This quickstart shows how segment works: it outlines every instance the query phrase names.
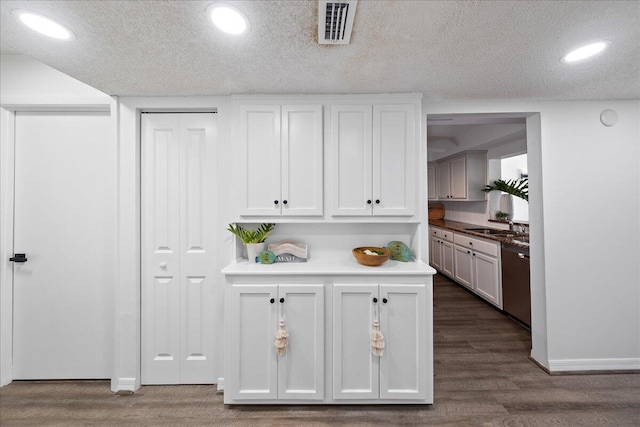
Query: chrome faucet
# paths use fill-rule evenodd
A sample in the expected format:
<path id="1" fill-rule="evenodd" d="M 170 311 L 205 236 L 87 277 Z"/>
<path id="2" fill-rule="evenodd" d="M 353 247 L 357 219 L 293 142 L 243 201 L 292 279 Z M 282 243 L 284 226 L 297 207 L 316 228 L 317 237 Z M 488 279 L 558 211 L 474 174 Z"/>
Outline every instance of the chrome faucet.
<path id="1" fill-rule="evenodd" d="M 514 224 L 512 220 L 508 220 L 509 227 L 509 231 L 513 231 L 513 228 Z"/>

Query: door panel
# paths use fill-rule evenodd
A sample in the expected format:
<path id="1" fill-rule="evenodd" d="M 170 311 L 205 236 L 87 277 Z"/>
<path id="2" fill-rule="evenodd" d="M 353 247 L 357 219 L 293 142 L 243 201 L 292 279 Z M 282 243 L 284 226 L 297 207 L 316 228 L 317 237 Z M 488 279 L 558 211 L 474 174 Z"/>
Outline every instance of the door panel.
<path id="1" fill-rule="evenodd" d="M 441 162 L 436 165 L 437 175 L 437 179 L 438 199 L 446 199 L 450 198 L 451 194 L 451 167 L 450 162 Z"/>
<path id="2" fill-rule="evenodd" d="M 476 253 L 475 260 L 475 278 L 476 276 L 475 288 L 476 292 L 481 296 L 501 308 L 502 304 L 501 292 L 500 271 L 498 260 L 495 258 L 487 256 L 481 253 Z"/>
<path id="3" fill-rule="evenodd" d="M 282 109 L 282 203 L 282 216 L 323 216 L 323 156 L 322 105 L 284 105 Z"/>
<path id="4" fill-rule="evenodd" d="M 141 334 L 142 342 L 142 353 L 141 376 L 143 384 L 176 384 L 180 383 L 179 328 L 180 271 L 179 260 L 180 256 L 179 243 L 180 239 L 179 218 L 179 183 L 180 129 L 179 116 L 175 114 L 142 115 L 143 130 L 142 141 L 142 237 L 143 269 L 141 294 L 142 302 Z"/>
<path id="5" fill-rule="evenodd" d="M 333 367 L 334 371 L 333 398 L 337 400 L 346 399 L 378 399 L 379 393 L 379 357 L 372 354 L 370 337 L 373 330 L 373 320 L 377 318 L 378 305 L 373 302 L 373 298 L 378 298 L 378 286 L 374 284 L 356 285 L 335 284 L 333 291 Z"/>
<path id="6" fill-rule="evenodd" d="M 454 245 L 454 254 L 455 260 L 454 264 L 455 268 L 455 280 L 457 281 L 466 287 L 472 290 L 474 286 L 473 281 L 473 277 L 474 273 L 473 268 L 473 259 L 471 251 L 465 248 Z"/>
<path id="7" fill-rule="evenodd" d="M 277 298 L 277 285 L 233 285 L 231 289 L 231 307 L 227 307 L 231 312 L 231 325 L 226 326 L 231 328 L 230 359 L 226 362 L 229 369 L 225 369 L 225 374 L 230 376 L 229 386 L 225 392 L 229 394 L 229 399 L 276 399 L 278 394 L 277 385 L 277 358 L 274 346 L 274 339 L 277 328 L 277 304 L 269 301 Z"/>
<path id="8" fill-rule="evenodd" d="M 463 156 L 450 160 L 451 184 L 451 194 L 452 198 L 457 199 L 463 199 L 467 198 L 466 185 L 467 178 L 466 177 L 466 157 Z"/>
<path id="9" fill-rule="evenodd" d="M 280 160 L 281 154 L 280 127 L 281 121 L 279 105 L 241 105 L 239 115 L 240 120 L 238 140 L 240 144 L 240 160 L 243 164 L 238 188 L 246 193 L 240 195 L 240 214 L 244 216 L 269 215 L 281 215 L 281 164 Z M 274 201 L 278 201 L 277 205 Z"/>
<path id="10" fill-rule="evenodd" d="M 409 104 L 401 105 L 377 105 L 373 106 L 373 165 L 373 205 L 374 215 L 381 216 L 410 216 L 414 214 L 415 186 L 415 113 L 414 106 Z"/>
<path id="11" fill-rule="evenodd" d="M 15 114 L 15 207 L 14 252 L 26 254 L 28 262 L 14 264 L 13 379 L 99 379 L 111 377 L 111 356 L 113 323 L 112 288 L 114 283 L 115 185 L 115 144 L 111 139 L 109 113 L 19 113 Z"/>
<path id="12" fill-rule="evenodd" d="M 214 349 L 214 321 L 211 308 L 215 302 L 214 266 L 216 261 L 214 231 L 213 227 L 215 211 L 214 191 L 216 167 L 216 115 L 211 113 L 187 113 L 183 114 L 142 114 L 142 122 L 142 315 L 141 378 L 143 384 L 194 384 L 215 382 L 213 353 Z M 165 344 L 161 346 L 154 341 L 161 338 Z M 158 286 L 161 281 L 167 289 Z"/>
<path id="13" fill-rule="evenodd" d="M 384 353 L 380 358 L 380 399 L 426 399 L 427 369 L 426 349 L 428 332 L 425 328 L 426 298 L 426 290 L 425 285 L 380 285 L 380 327 L 385 339 L 385 348 Z"/>
<path id="14" fill-rule="evenodd" d="M 442 253 L 441 252 L 442 260 L 442 273 L 450 277 L 454 277 L 454 244 L 444 241 L 441 243 Z"/>
<path id="15" fill-rule="evenodd" d="M 316 285 L 279 285 L 279 299 L 283 298 L 285 302 L 279 305 L 279 317 L 286 322 L 286 329 L 289 334 L 289 345 L 285 354 L 279 357 L 278 372 L 278 399 L 313 399 L 320 400 L 324 398 L 324 284 Z"/>
<path id="16" fill-rule="evenodd" d="M 368 105 L 333 105 L 331 113 L 331 177 L 331 213 L 335 216 L 359 216 L 372 214 L 372 208 L 370 203 L 372 196 L 372 107 Z"/>
<path id="17" fill-rule="evenodd" d="M 441 245 L 439 239 L 435 237 L 430 237 L 430 249 L 431 265 L 438 270 L 442 270 L 442 256 Z"/>

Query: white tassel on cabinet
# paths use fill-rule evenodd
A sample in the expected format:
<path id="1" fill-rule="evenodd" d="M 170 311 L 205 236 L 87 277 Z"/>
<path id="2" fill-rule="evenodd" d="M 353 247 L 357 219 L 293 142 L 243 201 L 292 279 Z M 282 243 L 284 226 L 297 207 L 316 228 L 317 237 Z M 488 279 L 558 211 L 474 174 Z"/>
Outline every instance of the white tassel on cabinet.
<path id="1" fill-rule="evenodd" d="M 378 320 L 373 320 L 373 330 L 371 336 L 372 353 L 377 356 L 382 356 L 384 347 L 385 346 L 383 334 L 379 331 L 379 324 Z"/>
<path id="2" fill-rule="evenodd" d="M 288 339 L 289 335 L 285 328 L 286 326 L 285 322 L 282 318 L 279 322 L 279 328 L 277 332 L 276 332 L 274 345 L 276 348 L 276 353 L 279 355 L 283 355 L 286 353 L 288 345 Z"/>

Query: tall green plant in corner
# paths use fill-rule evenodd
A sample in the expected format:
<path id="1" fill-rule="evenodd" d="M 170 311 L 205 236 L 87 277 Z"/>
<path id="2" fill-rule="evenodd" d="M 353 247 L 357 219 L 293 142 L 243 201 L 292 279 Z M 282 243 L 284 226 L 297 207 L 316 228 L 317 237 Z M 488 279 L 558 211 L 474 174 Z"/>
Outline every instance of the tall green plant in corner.
<path id="1" fill-rule="evenodd" d="M 485 185 L 482 191 L 486 192 L 495 191 L 501 191 L 507 193 L 525 200 L 528 202 L 528 178 L 520 178 L 522 179 L 506 180 L 496 180 L 490 185 Z"/>

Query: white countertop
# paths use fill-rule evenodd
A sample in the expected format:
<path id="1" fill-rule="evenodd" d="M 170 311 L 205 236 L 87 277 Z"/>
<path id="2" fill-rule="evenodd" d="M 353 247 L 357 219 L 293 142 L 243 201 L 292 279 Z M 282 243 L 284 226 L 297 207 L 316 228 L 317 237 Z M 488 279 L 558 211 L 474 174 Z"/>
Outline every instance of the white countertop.
<path id="1" fill-rule="evenodd" d="M 268 265 L 257 263 L 251 263 L 243 259 L 231 263 L 221 271 L 226 275 L 356 275 L 360 276 L 365 275 L 379 276 L 383 275 L 396 276 L 426 276 L 436 274 L 436 270 L 421 261 L 415 262 L 404 262 L 389 260 L 379 267 L 371 267 L 360 265 L 352 255 L 335 258 L 331 257 L 313 258 L 303 263 L 276 263 Z"/>

